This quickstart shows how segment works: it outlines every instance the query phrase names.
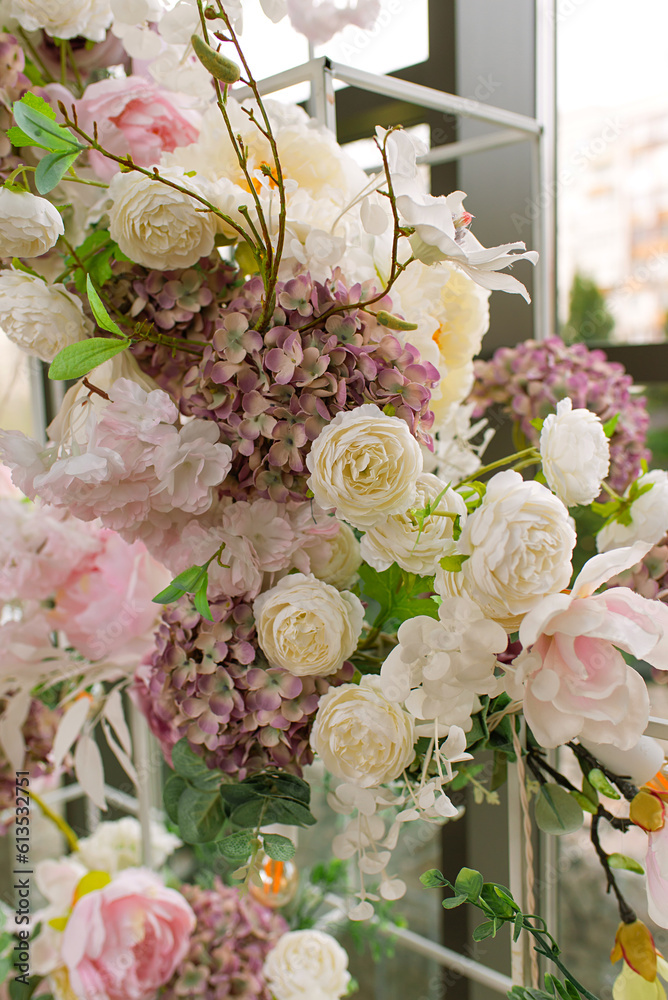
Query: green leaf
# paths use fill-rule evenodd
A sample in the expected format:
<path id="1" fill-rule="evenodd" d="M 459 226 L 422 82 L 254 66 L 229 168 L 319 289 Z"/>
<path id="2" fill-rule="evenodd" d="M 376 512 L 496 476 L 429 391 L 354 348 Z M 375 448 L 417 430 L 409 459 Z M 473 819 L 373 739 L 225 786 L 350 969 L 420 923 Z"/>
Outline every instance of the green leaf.
<path id="1" fill-rule="evenodd" d="M 463 563 L 470 558 L 468 555 L 449 555 L 451 556 L 446 556 L 439 560 L 439 564 L 444 571 L 456 573 L 461 571 Z"/>
<path id="2" fill-rule="evenodd" d="M 208 572 L 205 572 L 198 584 L 197 589 L 194 594 L 194 604 L 195 608 L 202 617 L 213 622 L 213 616 L 209 605 L 207 596 L 208 586 Z"/>
<path id="3" fill-rule="evenodd" d="M 106 230 L 100 229 L 92 232 L 76 250 L 76 259 L 71 255 L 66 258 L 66 264 L 74 273 L 74 279 L 77 290 L 82 295 L 86 293 L 86 277 L 89 273 L 95 287 L 102 287 L 112 278 L 113 274 L 110 262 L 112 258 L 116 258 L 118 247 Z"/>
<path id="4" fill-rule="evenodd" d="M 196 565 L 190 567 L 175 577 L 167 587 L 152 599 L 154 603 L 164 604 L 171 603 L 179 599 L 187 593 L 192 593 L 196 590 L 203 575 L 207 573 L 206 569 L 202 566 Z"/>
<path id="5" fill-rule="evenodd" d="M 64 380 L 77 379 L 87 374 L 94 368 L 127 349 L 131 342 L 126 339 L 121 340 L 106 338 L 90 338 L 66 346 L 55 357 L 51 363 L 49 370 L 49 378 L 53 380 Z"/>
<path id="6" fill-rule="evenodd" d="M 495 936 L 498 929 L 496 919 L 484 922 L 474 929 L 472 936 L 475 941 L 481 941 L 487 938 Z"/>
<path id="7" fill-rule="evenodd" d="M 459 906 L 463 903 L 467 901 L 467 896 L 459 894 L 452 897 L 447 898 L 442 901 L 442 906 L 447 909 L 451 909 L 455 908 Z"/>
<path id="8" fill-rule="evenodd" d="M 172 767 L 176 774 L 191 781 L 200 777 L 203 772 L 216 774 L 210 771 L 205 762 L 191 747 L 188 742 L 187 738 L 184 737 L 177 742 L 172 749 L 171 760 L 172 758 Z M 220 775 L 218 779 L 220 782 Z"/>
<path id="9" fill-rule="evenodd" d="M 480 901 L 485 904 L 487 911 L 493 913 L 495 918 L 505 920 L 514 920 L 518 908 L 511 895 L 506 888 L 495 883 L 484 883 L 483 887 L 480 894 Z"/>
<path id="10" fill-rule="evenodd" d="M 592 786 L 587 777 L 583 774 L 582 788 L 582 792 L 597 809 L 599 802 L 599 797 L 596 789 Z"/>
<path id="11" fill-rule="evenodd" d="M 19 148 L 25 146 L 34 146 L 38 144 L 20 128 L 16 126 L 12 126 L 7 131 L 6 135 L 13 146 Z"/>
<path id="12" fill-rule="evenodd" d="M 55 188 L 65 174 L 75 162 L 80 154 L 80 150 L 62 151 L 49 153 L 39 161 L 35 175 L 35 182 L 39 194 L 45 195 Z"/>
<path id="13" fill-rule="evenodd" d="M 620 413 L 618 412 L 609 420 L 603 424 L 603 429 L 605 434 L 607 438 L 611 438 L 617 426 L 620 417 Z"/>
<path id="14" fill-rule="evenodd" d="M 86 288 L 87 294 L 93 315 L 99 327 L 103 329 L 127 340 L 127 338 L 118 325 L 110 316 L 91 280 L 90 275 L 87 275 L 86 284 Z"/>
<path id="15" fill-rule="evenodd" d="M 286 798 L 273 798 L 268 800 L 264 821 L 269 825 L 276 823 L 287 825 L 297 825 L 306 827 L 314 825 L 316 821 L 308 807 L 294 800 Z"/>
<path id="16" fill-rule="evenodd" d="M 442 887 L 449 884 L 448 880 L 443 875 L 438 869 L 431 869 L 424 873 L 420 877 L 420 881 L 426 888 L 433 888 Z"/>
<path id="17" fill-rule="evenodd" d="M 524 914 L 520 911 L 515 915 L 513 934 L 513 942 L 517 942 L 523 928 Z"/>
<path id="18" fill-rule="evenodd" d="M 601 770 L 597 768 L 593 768 L 588 773 L 587 777 L 590 784 L 601 794 L 609 798 L 617 800 L 621 797 L 619 793 L 605 776 Z"/>
<path id="19" fill-rule="evenodd" d="M 296 850 L 294 843 L 289 838 L 276 834 L 264 834 L 263 837 L 264 850 L 269 857 L 274 860 L 284 862 L 290 861 L 294 857 Z"/>
<path id="20" fill-rule="evenodd" d="M 476 903 L 479 898 L 483 887 L 484 881 L 482 874 L 475 870 L 465 867 L 460 870 L 456 878 L 455 885 L 455 891 L 459 894 L 465 895 L 469 902 Z"/>
<path id="21" fill-rule="evenodd" d="M 53 152 L 62 151 L 83 150 L 87 147 L 80 144 L 70 131 L 55 122 L 55 111 L 47 102 L 32 92 L 28 92 L 18 101 L 14 102 L 13 113 L 16 122 L 20 129 L 35 143 Z"/>
<path id="22" fill-rule="evenodd" d="M 549 783 L 541 786 L 540 794 L 535 807 L 535 817 L 537 825 L 543 832 L 555 835 L 561 835 L 581 829 L 584 817 L 582 809 L 568 791 L 556 784 Z"/>
<path id="23" fill-rule="evenodd" d="M 163 800 L 166 812 L 168 816 L 174 823 L 178 823 L 178 805 L 181 795 L 187 787 L 186 782 L 182 777 L 175 773 L 169 774 L 169 776 L 163 788 Z"/>
<path id="24" fill-rule="evenodd" d="M 625 870 L 642 875 L 644 874 L 644 867 L 634 859 L 620 853 L 615 852 L 608 856 L 608 863 L 610 867 L 614 869 Z"/>
<path id="25" fill-rule="evenodd" d="M 216 846 L 219 852 L 228 858 L 234 860 L 245 859 L 250 856 L 253 850 L 253 839 L 250 833 L 244 830 L 233 834 L 222 839 L 216 842 Z"/>
<path id="26" fill-rule="evenodd" d="M 424 596 L 433 591 L 433 579 L 420 577 L 404 571 L 394 562 L 388 570 L 378 572 L 366 563 L 361 566 L 359 573 L 362 584 L 362 598 L 367 601 L 376 602 L 378 609 L 375 613 L 373 624 L 377 627 L 387 626 L 390 622 L 400 624 L 404 621 L 419 615 L 438 618 L 438 608 L 434 602 Z"/>
<path id="27" fill-rule="evenodd" d="M 530 425 L 540 434 L 544 423 L 544 418 L 535 418 L 529 421 Z"/>
<path id="28" fill-rule="evenodd" d="M 218 792 L 209 792 L 190 787 L 187 787 L 180 797 L 178 808 L 178 824 L 180 834 L 184 841 L 191 844 L 206 843 L 216 840 L 225 821 L 225 814 L 222 801 Z"/>
<path id="29" fill-rule="evenodd" d="M 587 795 L 582 792 L 574 790 L 570 792 L 570 794 L 585 812 L 594 815 L 598 813 L 598 805 L 595 805 Z"/>

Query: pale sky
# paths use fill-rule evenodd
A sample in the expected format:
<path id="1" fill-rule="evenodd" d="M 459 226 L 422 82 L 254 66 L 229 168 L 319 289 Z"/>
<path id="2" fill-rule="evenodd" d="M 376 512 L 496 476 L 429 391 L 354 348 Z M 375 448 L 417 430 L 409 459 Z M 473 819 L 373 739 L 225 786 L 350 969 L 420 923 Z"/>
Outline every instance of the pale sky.
<path id="1" fill-rule="evenodd" d="M 595 105 L 618 106 L 651 97 L 665 97 L 668 114 L 668 0 L 556 0 L 558 15 L 558 89 L 560 110 L 566 111 Z"/>

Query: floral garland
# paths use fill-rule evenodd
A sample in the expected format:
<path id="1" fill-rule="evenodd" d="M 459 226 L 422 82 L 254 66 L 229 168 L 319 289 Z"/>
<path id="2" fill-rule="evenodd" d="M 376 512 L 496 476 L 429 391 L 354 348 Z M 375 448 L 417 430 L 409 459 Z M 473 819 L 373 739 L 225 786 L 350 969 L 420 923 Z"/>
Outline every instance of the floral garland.
<path id="1" fill-rule="evenodd" d="M 137 780 L 120 693 L 127 688 L 147 718 L 173 771 L 165 787 L 165 811 L 187 844 L 212 845 L 234 865 L 238 888 L 172 889 L 143 869 L 86 871 L 76 837 L 46 917 L 51 956 L 40 973 L 64 997 L 175 996 L 190 988 L 215 997 L 237 976 L 260 998 L 340 997 L 349 987 L 345 956 L 332 939 L 293 937 L 243 894 L 261 886 L 264 862 L 290 863 L 296 847 L 283 828 L 314 825 L 305 767 L 316 759 L 332 778 L 329 805 L 346 818 L 331 851 L 356 863 L 357 881 L 347 916 L 360 922 L 407 890 L 390 857 L 406 823 L 440 824 L 459 815 L 448 793 L 453 780 L 476 782 L 475 754 L 493 749 L 500 772 L 519 752 L 537 787 L 534 820 L 550 834 L 575 830 L 590 813 L 592 845 L 618 903 L 621 923 L 613 958 L 624 957 L 618 995 L 656 996 L 665 963 L 621 893 L 613 871 L 632 862 L 601 847 L 599 825 L 648 832 L 647 885 L 651 919 L 668 927 L 666 788 L 662 747 L 643 735 L 649 716 L 648 686 L 622 653 L 668 670 L 668 611 L 659 594 L 644 595 L 619 583 L 666 534 L 668 475 L 644 465 L 644 410 L 630 401 L 624 377 L 602 388 L 612 369 L 597 352 L 528 343 L 478 369 L 478 385 L 467 404 L 493 289 L 529 296 L 506 266 L 538 257 L 518 242 L 487 249 L 474 238 L 462 191 L 438 198 L 421 190 L 417 146 L 401 128 L 375 130 L 383 170 L 369 179 L 325 131 L 298 110 L 263 101 L 241 45 L 241 0 L 11 2 L 2 46 L 7 118 L 0 195 L 0 327 L 20 348 L 50 364 L 50 378 L 73 381 L 44 444 L 15 431 L 0 430 L 0 456 L 31 505 L 4 489 L 9 540 L 2 543 L 2 753 L 11 768 L 74 769 L 85 792 L 104 809 L 103 768 L 93 733 L 98 725 L 132 782 Z M 428 872 L 424 884 L 453 889 L 444 906 L 471 903 L 485 913 L 478 940 L 511 921 L 564 976 L 516 986 L 515 997 L 593 997 L 569 972 L 540 917 L 523 913 L 507 891 L 465 868 L 454 881 Z M 271 20 L 287 15 L 316 42 L 348 21 L 364 25 L 379 12 L 376 1 L 342 6 L 263 1 Z M 490 429 L 475 420 L 493 402 L 506 403 L 523 422 L 517 453 L 482 466 Z M 592 510 L 599 553 L 573 574 L 574 510 Z M 98 939 L 112 940 L 113 913 L 124 927 L 141 914 L 122 981 Z M 545 750 L 568 745 L 583 772 L 581 789 L 549 763 Z M 629 817 L 614 816 L 600 799 L 629 800 Z M 238 926 L 234 962 L 219 924 Z M 251 88 L 252 101 L 235 101 L 235 82 Z M 518 717 L 527 722 L 526 746 L 518 742 Z M 32 800 L 50 812 L 37 787 Z"/>

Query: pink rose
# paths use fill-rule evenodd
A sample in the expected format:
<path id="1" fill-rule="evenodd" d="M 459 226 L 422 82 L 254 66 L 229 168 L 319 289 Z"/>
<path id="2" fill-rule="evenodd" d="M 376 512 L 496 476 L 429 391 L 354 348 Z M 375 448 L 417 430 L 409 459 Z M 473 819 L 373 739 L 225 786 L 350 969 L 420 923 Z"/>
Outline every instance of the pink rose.
<path id="1" fill-rule="evenodd" d="M 159 163 L 163 151 L 171 152 L 178 147 L 191 144 L 197 139 L 198 130 L 179 109 L 177 96 L 163 91 L 153 82 L 138 76 L 102 80 L 87 87 L 83 97 L 77 104 L 77 112 L 80 126 L 92 136 L 93 124 L 97 123 L 99 141 L 109 151 L 119 156 L 131 154 L 137 164 L 144 167 Z M 108 180 L 118 172 L 119 165 L 93 150 L 89 155 L 90 164 L 101 179 Z"/>
<path id="2" fill-rule="evenodd" d="M 196 917 L 181 893 L 164 886 L 157 876 L 145 869 L 124 869 L 104 888 L 85 894 L 76 904 L 63 933 L 61 955 L 68 972 L 72 993 L 83 1000 L 149 1000 L 170 978 L 187 953 Z"/>
<path id="3" fill-rule="evenodd" d="M 506 681 L 507 692 L 513 697 L 523 699 L 525 717 L 539 743 L 544 747 L 553 748 L 577 737 L 599 743 L 610 743 L 623 750 L 633 747 L 641 737 L 649 717 L 649 699 L 645 683 L 640 674 L 627 664 L 620 650 L 630 653 L 658 669 L 668 670 L 668 608 L 660 602 L 648 600 L 626 588 L 614 588 L 600 594 L 594 593 L 606 580 L 640 561 L 651 546 L 641 542 L 629 547 L 614 550 L 589 560 L 574 583 L 572 592 L 549 595 L 527 614 L 520 627 L 519 636 L 525 651 L 510 666 Z"/>
<path id="4" fill-rule="evenodd" d="M 129 661 L 136 663 L 151 649 L 160 609 L 151 599 L 170 582 L 171 574 L 148 553 L 142 542 L 128 543 L 112 531 L 103 529 L 100 534 L 100 548 L 85 566 L 85 571 L 69 580 L 67 586 L 57 593 L 55 606 L 48 616 L 53 628 L 65 631 L 69 643 L 90 660 L 111 659 L 121 665 Z"/>

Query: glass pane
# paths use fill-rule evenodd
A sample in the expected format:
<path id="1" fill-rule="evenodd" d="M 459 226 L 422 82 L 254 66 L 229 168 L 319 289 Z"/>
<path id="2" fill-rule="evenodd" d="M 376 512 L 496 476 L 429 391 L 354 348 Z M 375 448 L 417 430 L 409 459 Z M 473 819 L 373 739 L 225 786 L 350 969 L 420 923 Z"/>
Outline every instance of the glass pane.
<path id="1" fill-rule="evenodd" d="M 668 30 L 668 8 L 663 0 L 637 0 L 631 18 L 622 0 L 557 3 L 559 137 L 558 141 L 559 283 L 560 317 L 567 338 L 595 342 L 647 343 L 667 340 L 668 292 L 668 122 L 665 117 L 668 83 L 665 71 L 665 37 Z"/>
<path id="2" fill-rule="evenodd" d="M 428 17 L 428 0 L 382 0 L 382 9 L 374 28 L 366 30 L 350 25 L 324 45 L 316 48 L 316 55 L 326 55 L 335 61 L 376 74 L 384 74 L 426 61 L 429 56 Z"/>

